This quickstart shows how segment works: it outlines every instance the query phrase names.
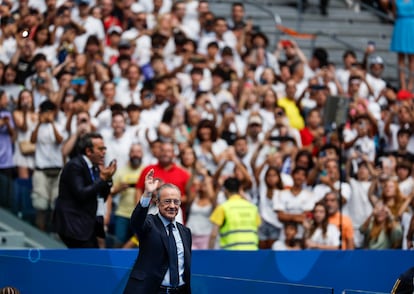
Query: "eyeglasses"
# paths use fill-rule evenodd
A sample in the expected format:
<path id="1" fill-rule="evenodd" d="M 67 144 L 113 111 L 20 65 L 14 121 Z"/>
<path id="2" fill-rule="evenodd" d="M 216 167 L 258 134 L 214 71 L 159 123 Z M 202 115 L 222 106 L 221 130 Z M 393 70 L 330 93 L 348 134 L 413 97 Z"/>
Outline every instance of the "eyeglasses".
<path id="1" fill-rule="evenodd" d="M 181 200 L 175 199 L 162 199 L 164 200 L 159 200 L 159 201 L 162 205 L 166 205 L 167 206 L 172 204 L 172 203 L 177 206 L 179 206 L 181 204 Z"/>

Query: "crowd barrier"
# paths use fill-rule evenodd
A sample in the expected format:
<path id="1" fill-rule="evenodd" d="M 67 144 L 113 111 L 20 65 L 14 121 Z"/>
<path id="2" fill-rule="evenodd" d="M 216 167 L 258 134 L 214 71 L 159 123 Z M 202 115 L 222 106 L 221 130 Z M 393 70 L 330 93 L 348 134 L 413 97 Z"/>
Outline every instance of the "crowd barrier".
<path id="1" fill-rule="evenodd" d="M 414 251 L 391 250 L 379 251 L 356 250 L 352 251 L 297 251 L 293 252 L 264 250 L 253 252 L 233 252 L 216 250 L 214 251 L 193 251 L 192 266 L 192 288 L 194 294 L 221 293 L 276 293 L 280 294 L 319 293 L 389 293 L 397 277 L 403 272 L 414 265 Z M 51 293 L 87 293 L 114 294 L 121 293 L 128 278 L 130 269 L 138 253 L 138 250 L 118 250 L 114 249 L 102 250 L 43 250 L 32 249 L 28 250 L 0 250 L 0 288 L 10 284 L 20 289 L 22 294 Z"/>

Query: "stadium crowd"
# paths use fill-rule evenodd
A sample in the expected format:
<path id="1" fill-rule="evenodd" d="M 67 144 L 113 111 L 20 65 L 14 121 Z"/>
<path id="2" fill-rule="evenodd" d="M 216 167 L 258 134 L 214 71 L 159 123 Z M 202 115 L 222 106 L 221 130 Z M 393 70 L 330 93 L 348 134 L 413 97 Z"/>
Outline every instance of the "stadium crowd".
<path id="1" fill-rule="evenodd" d="M 412 248 L 414 236 L 414 183 L 412 166 L 414 155 L 414 113 L 413 94 L 405 89 L 397 89 L 383 79 L 384 61 L 369 45 L 362 60 L 351 50 L 344 49 L 343 64 L 331 64 L 326 48 L 315 48 L 308 58 L 293 39 L 280 39 L 273 51 L 267 36 L 247 18 L 243 3 L 229 4 L 228 18 L 212 13 L 207 0 L 114 0 L 22 0 L 16 1 L 2 0 L 0 7 L 0 174 L 1 178 L 0 205 L 12 210 L 15 205 L 14 181 L 19 180 L 31 181 L 30 199 L 36 212 L 34 223 L 40 230 L 52 230 L 51 215 L 58 192 L 60 170 L 68 160 L 79 153 L 77 141 L 88 132 L 101 133 L 106 145 L 106 164 L 116 158 L 118 167 L 106 208 L 105 222 L 108 234 L 114 237 L 109 247 L 136 247 L 129 225 L 129 218 L 143 190 L 142 171 L 160 162 L 160 175 L 169 173 L 162 167 L 174 165 L 181 172 L 169 174 L 175 180 L 186 180 L 182 186 L 181 219 L 192 230 L 195 249 L 207 249 L 212 228 L 210 217 L 215 207 L 224 202 L 223 184 L 228 177 L 236 177 L 240 183 L 239 194 L 258 207 L 260 214 L 259 249 L 342 248 L 346 249 L 361 248 L 371 249 Z M 345 97 L 349 102 L 345 124 L 337 125 L 327 120 L 328 112 L 340 111 L 325 107 L 331 97 Z"/>

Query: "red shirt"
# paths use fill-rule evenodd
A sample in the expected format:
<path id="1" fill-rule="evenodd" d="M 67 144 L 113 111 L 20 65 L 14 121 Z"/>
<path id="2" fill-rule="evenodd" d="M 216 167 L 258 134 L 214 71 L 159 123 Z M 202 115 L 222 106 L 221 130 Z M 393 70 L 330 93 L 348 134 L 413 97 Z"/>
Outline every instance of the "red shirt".
<path id="1" fill-rule="evenodd" d="M 135 187 L 144 190 L 145 186 L 145 175 L 150 171 L 148 170 L 154 169 L 154 178 L 158 178 L 162 179 L 166 183 L 170 183 L 176 185 L 180 189 L 182 196 L 185 195 L 185 190 L 187 182 L 190 178 L 190 174 L 184 169 L 180 167 L 175 164 L 172 165 L 170 169 L 165 169 L 158 164 L 150 165 L 145 167 L 140 176 Z"/>
<path id="2" fill-rule="evenodd" d="M 313 135 L 307 127 L 306 127 L 301 130 L 300 129 L 300 134 L 303 147 L 304 146 L 308 146 L 312 144 L 313 142 L 314 137 Z"/>

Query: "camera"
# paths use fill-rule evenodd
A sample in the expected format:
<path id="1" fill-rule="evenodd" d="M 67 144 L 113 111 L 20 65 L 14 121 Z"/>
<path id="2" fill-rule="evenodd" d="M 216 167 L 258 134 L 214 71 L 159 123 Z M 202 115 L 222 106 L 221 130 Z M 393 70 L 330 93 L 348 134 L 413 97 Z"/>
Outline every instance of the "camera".
<path id="1" fill-rule="evenodd" d="M 192 57 L 191 57 L 189 61 L 191 62 L 189 63 L 202 63 L 206 62 L 205 58 L 201 56 L 194 56 Z"/>
<path id="2" fill-rule="evenodd" d="M 43 78 L 38 76 L 38 77 L 35 78 L 35 84 L 37 85 L 41 85 L 45 83 L 47 81 Z"/>

